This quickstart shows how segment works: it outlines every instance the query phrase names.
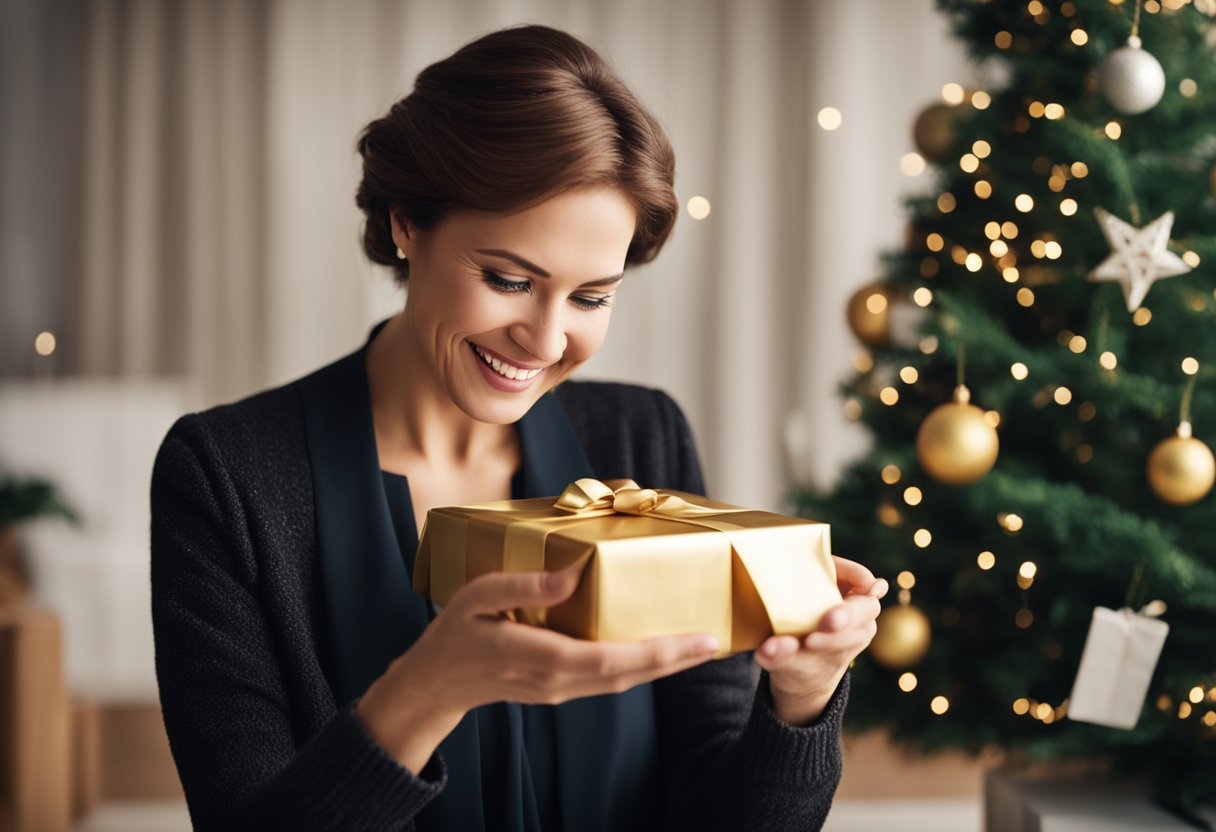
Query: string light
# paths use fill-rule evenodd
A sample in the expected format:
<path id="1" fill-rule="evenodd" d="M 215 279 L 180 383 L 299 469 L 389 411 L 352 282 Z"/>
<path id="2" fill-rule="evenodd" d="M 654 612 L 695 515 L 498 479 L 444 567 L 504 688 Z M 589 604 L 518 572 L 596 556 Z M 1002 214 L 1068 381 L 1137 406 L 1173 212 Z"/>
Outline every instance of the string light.
<path id="1" fill-rule="evenodd" d="M 929 289 L 925 287 L 920 287 L 913 292 L 913 300 L 916 305 L 922 307 L 927 307 L 932 303 L 933 297 L 933 292 Z"/>
<path id="2" fill-rule="evenodd" d="M 1084 423 L 1092 421 L 1096 415 L 1096 406 L 1091 402 L 1083 402 L 1078 407 L 1077 415 L 1079 420 Z"/>
<path id="3" fill-rule="evenodd" d="M 979 159 L 987 158 L 991 152 L 991 145 L 986 141 L 981 139 L 974 142 L 972 146 L 972 153 Z"/>
<path id="4" fill-rule="evenodd" d="M 913 538 L 915 545 L 919 548 L 926 548 L 932 543 L 932 534 L 928 529 L 921 528 L 914 533 Z"/>
<path id="5" fill-rule="evenodd" d="M 906 504 L 913 507 L 917 506 L 922 502 L 923 496 L 921 491 L 918 487 L 910 486 L 904 490 L 903 497 Z"/>
<path id="6" fill-rule="evenodd" d="M 910 152 L 903 155 L 900 161 L 900 167 L 902 172 L 909 177 L 914 177 L 923 173 L 926 168 L 926 164 L 925 160 L 921 154 L 914 152 Z"/>
<path id="7" fill-rule="evenodd" d="M 921 352 L 926 355 L 932 355 L 937 351 L 939 344 L 939 339 L 933 335 L 929 335 L 922 338 L 918 343 L 918 347 Z"/>
<path id="8" fill-rule="evenodd" d="M 1088 174 L 1088 166 L 1083 162 L 1077 161 L 1071 164 L 1070 168 L 1073 178 L 1085 178 Z"/>
<path id="9" fill-rule="evenodd" d="M 1049 120 L 1057 120 L 1063 118 L 1065 114 L 1065 109 L 1060 103 L 1047 103 L 1044 109 L 1044 116 Z"/>
<path id="10" fill-rule="evenodd" d="M 1194 97 L 1197 92 L 1197 83 L 1192 78 L 1183 78 L 1179 84 L 1179 91 L 1182 96 L 1188 98 Z"/>
<path id="11" fill-rule="evenodd" d="M 1011 221 L 1004 221 L 1000 227 L 1002 236 L 1009 240 L 1016 239 L 1019 233 L 1017 225 Z"/>
<path id="12" fill-rule="evenodd" d="M 906 692 L 912 692 L 917 686 L 918 680 L 915 674 L 911 672 L 905 672 L 899 676 L 898 685 L 901 691 Z"/>
<path id="13" fill-rule="evenodd" d="M 988 410 L 984 412 L 983 417 L 986 423 L 994 429 L 998 428 L 1001 420 L 998 412 L 994 410 Z"/>
<path id="14" fill-rule="evenodd" d="M 910 590 L 916 586 L 916 580 L 914 575 L 911 571 L 903 570 L 897 576 L 897 584 L 901 590 Z"/>
<path id="15" fill-rule="evenodd" d="M 42 356 L 47 357 L 53 354 L 56 348 L 56 339 L 53 333 L 46 331 L 42 331 L 36 336 L 34 344 L 35 351 Z"/>
<path id="16" fill-rule="evenodd" d="M 981 179 L 975 182 L 973 188 L 975 195 L 981 199 L 987 199 L 992 195 L 993 191 L 991 184 L 987 180 Z"/>
<path id="17" fill-rule="evenodd" d="M 880 314 L 886 310 L 888 303 L 885 295 L 880 292 L 875 292 L 867 296 L 865 303 L 867 310 L 872 314 Z"/>
<path id="18" fill-rule="evenodd" d="M 1088 41 L 1088 35 L 1086 31 L 1078 28 L 1073 30 L 1070 35 L 1070 38 L 1073 43 L 1078 46 L 1084 46 Z"/>
<path id="19" fill-rule="evenodd" d="M 1116 356 L 1113 352 L 1105 351 L 1099 357 L 1099 363 L 1102 368 L 1109 371 L 1113 371 L 1117 366 L 1118 361 Z"/>
<path id="20" fill-rule="evenodd" d="M 1024 213 L 1027 213 L 1034 209 L 1034 199 L 1028 194 L 1023 193 L 1016 196 L 1014 203 L 1017 210 Z"/>
<path id="21" fill-rule="evenodd" d="M 953 194 L 948 192 L 940 194 L 937 200 L 937 209 L 943 213 L 951 213 L 955 208 L 957 203 Z"/>
<path id="22" fill-rule="evenodd" d="M 1033 101 L 1028 106 L 1028 113 L 1033 118 L 1040 118 L 1044 115 L 1046 108 L 1045 103 L 1038 101 Z"/>
<path id="23" fill-rule="evenodd" d="M 1055 389 L 1053 396 L 1056 403 L 1062 406 L 1069 404 L 1072 399 L 1072 392 L 1066 387 L 1060 386 Z"/>
<path id="24" fill-rule="evenodd" d="M 1061 201 L 1059 208 L 1062 215 L 1067 216 L 1072 216 L 1077 213 L 1078 207 L 1076 200 L 1072 198 L 1066 198 Z"/>
<path id="25" fill-rule="evenodd" d="M 996 47 L 1003 50 L 1010 48 L 1013 41 L 1012 34 L 1008 31 L 1002 30 L 996 34 L 994 40 Z"/>
<path id="26" fill-rule="evenodd" d="M 1001 225 L 994 221 L 990 221 L 985 224 L 984 231 L 985 236 L 990 240 L 994 241 L 998 240 L 1001 235 Z"/>
<path id="27" fill-rule="evenodd" d="M 1087 346 L 1087 341 L 1083 336 L 1075 335 L 1068 340 L 1068 347 L 1071 352 L 1078 354 L 1083 353 Z"/>
<path id="28" fill-rule="evenodd" d="M 1199 686 L 1195 686 L 1189 691 L 1188 698 L 1193 704 L 1199 704 L 1202 700 L 1204 696 L 1203 688 Z"/>
<path id="29" fill-rule="evenodd" d="M 971 99 L 972 106 L 978 110 L 985 110 L 991 105 L 991 97 L 986 91 L 978 90 L 972 94 Z"/>
<path id="30" fill-rule="evenodd" d="M 1011 376 L 1016 380 L 1021 381 L 1026 379 L 1029 373 L 1027 365 L 1021 362 L 1016 362 L 1010 366 L 1010 370 Z"/>
<path id="31" fill-rule="evenodd" d="M 1018 303 L 1024 307 L 1029 307 L 1033 305 L 1035 301 L 1035 296 L 1033 291 L 1027 287 L 1023 287 L 1018 290 L 1016 297 Z"/>
<path id="32" fill-rule="evenodd" d="M 1184 373 L 1192 376 L 1197 374 L 1199 369 L 1199 362 L 1193 357 L 1185 357 L 1181 363 L 1181 368 Z"/>
<path id="33" fill-rule="evenodd" d="M 1201 261 L 1199 256 L 1196 252 L 1188 250 L 1182 254 L 1181 258 L 1185 263 L 1193 268 L 1199 267 Z"/>
<path id="34" fill-rule="evenodd" d="M 978 170 L 979 164 L 979 160 L 977 156 L 971 153 L 965 153 L 960 159 L 959 163 L 960 167 L 964 172 L 973 173 Z"/>
<path id="35" fill-rule="evenodd" d="M 977 557 L 977 564 L 981 570 L 987 571 L 992 569 L 994 567 L 996 560 L 995 555 L 990 551 L 985 550 L 979 553 Z"/>
<path id="36" fill-rule="evenodd" d="M 896 507 L 888 503 L 883 503 L 879 508 L 878 515 L 880 522 L 889 527 L 898 527 L 902 522 L 902 515 Z"/>
<path id="37" fill-rule="evenodd" d="M 943 715 L 949 710 L 950 704 L 948 699 L 945 696 L 939 695 L 933 698 L 930 704 L 930 708 L 935 715 Z"/>
<path id="38" fill-rule="evenodd" d="M 1012 708 L 1015 714 L 1020 715 L 1026 715 L 1030 709 L 1030 703 L 1028 699 L 1024 698 L 1019 698 L 1013 702 Z"/>
<path id="39" fill-rule="evenodd" d="M 1016 267 L 1010 266 L 1002 269 L 1002 278 L 1008 283 L 1016 283 L 1020 277 L 1020 272 Z"/>
<path id="40" fill-rule="evenodd" d="M 902 475 L 901 469 L 897 466 L 893 464 L 888 464 L 882 468 L 880 475 L 884 483 L 890 485 L 898 483 Z"/>
<path id="41" fill-rule="evenodd" d="M 910 385 L 914 384 L 918 381 L 919 375 L 918 370 L 914 367 L 910 366 L 906 366 L 900 369 L 900 377 L 903 382 Z"/>
<path id="42" fill-rule="evenodd" d="M 1028 609 L 1020 609 L 1015 615 L 1015 624 L 1022 629 L 1028 629 L 1033 623 L 1034 617 L 1032 612 Z"/>
<path id="43" fill-rule="evenodd" d="M 992 256 L 999 258 L 1008 253 L 1009 249 L 1007 243 L 1000 239 L 994 240 L 990 243 L 989 250 Z"/>
<path id="44" fill-rule="evenodd" d="M 833 131 L 837 129 L 842 125 L 843 119 L 841 111 L 834 107 L 829 106 L 820 109 L 817 115 L 817 120 L 820 127 L 827 131 Z"/>
<path id="45" fill-rule="evenodd" d="M 965 98 L 965 93 L 963 87 L 959 84 L 954 82 L 950 82 L 942 86 L 941 95 L 946 104 L 955 105 L 961 104 Z"/>
<path id="46" fill-rule="evenodd" d="M 926 236 L 926 246 L 930 251 L 939 252 L 944 248 L 944 238 L 939 233 L 933 232 Z"/>
<path id="47" fill-rule="evenodd" d="M 1110 121 L 1105 125 L 1104 130 L 1105 135 L 1112 140 L 1117 140 L 1121 137 L 1122 129 L 1120 124 L 1116 121 Z"/>
<path id="48" fill-rule="evenodd" d="M 1022 518 L 1018 515 L 1014 513 L 1003 513 L 998 515 L 998 523 L 1005 531 L 1016 534 L 1023 528 L 1024 523 Z"/>
<path id="49" fill-rule="evenodd" d="M 966 256 L 965 265 L 969 272 L 977 272 L 982 268 L 983 262 L 981 256 L 975 253 L 970 253 Z"/>
<path id="50" fill-rule="evenodd" d="M 687 203 L 687 210 L 690 216 L 696 220 L 702 220 L 709 216 L 711 209 L 711 205 L 708 199 L 702 196 L 692 196 Z"/>
<path id="51" fill-rule="evenodd" d="M 894 387 L 886 386 L 880 392 L 879 397 L 883 404 L 890 406 L 895 405 L 899 399 L 899 393 Z"/>
<path id="52" fill-rule="evenodd" d="M 1152 320 L 1152 311 L 1146 307 L 1142 306 L 1133 313 L 1133 323 L 1138 326 L 1145 326 Z"/>

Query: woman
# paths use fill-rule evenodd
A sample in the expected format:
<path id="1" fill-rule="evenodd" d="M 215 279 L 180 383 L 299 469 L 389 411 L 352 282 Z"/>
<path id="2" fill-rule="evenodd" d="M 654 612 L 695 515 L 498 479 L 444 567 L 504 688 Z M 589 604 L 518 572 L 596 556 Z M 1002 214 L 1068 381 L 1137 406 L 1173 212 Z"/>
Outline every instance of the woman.
<path id="1" fill-rule="evenodd" d="M 808 829 L 821 825 L 840 774 L 839 727 L 847 693 L 846 666 L 869 641 L 885 585 L 856 563 L 836 560 L 845 599 L 806 640 L 774 636 L 754 653 L 713 662 L 713 637 L 692 634 L 619 644 L 580 641 L 509 620 L 507 610 L 555 605 L 572 594 L 579 576 L 560 572 L 487 575 L 468 583 L 439 614 L 409 588 L 418 529 L 431 506 L 554 494 L 579 476 L 631 477 L 649 486 L 705 491 L 687 422 L 664 393 L 625 385 L 562 382 L 600 347 L 624 268 L 655 257 L 676 220 L 672 151 L 662 131 L 594 51 L 568 35 L 536 25 L 492 33 L 420 73 L 414 92 L 365 129 L 359 144 L 365 171 L 356 199 L 366 215 L 365 249 L 373 261 L 392 266 L 409 290 L 403 311 L 375 328 L 363 348 L 300 381 L 178 421 L 165 439 L 153 474 L 152 580 L 158 675 L 166 726 L 196 829 Z"/>

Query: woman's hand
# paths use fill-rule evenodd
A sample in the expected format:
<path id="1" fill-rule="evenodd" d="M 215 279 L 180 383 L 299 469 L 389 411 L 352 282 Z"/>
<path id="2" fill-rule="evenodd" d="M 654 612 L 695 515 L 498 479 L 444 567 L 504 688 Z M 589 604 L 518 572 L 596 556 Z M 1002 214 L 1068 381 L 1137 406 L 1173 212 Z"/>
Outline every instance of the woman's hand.
<path id="1" fill-rule="evenodd" d="M 695 666 L 713 657 L 718 648 L 717 639 L 705 633 L 662 637 L 639 642 L 600 643 L 575 639 L 549 630 L 511 621 L 505 616 L 517 608 L 548 608 L 568 599 L 578 585 L 581 566 L 553 572 L 492 573 L 478 577 L 461 588 L 410 649 L 396 659 L 359 701 L 356 710 L 372 737 L 411 771 L 418 773 L 437 747 L 467 712 L 481 705 L 504 700 L 535 704 L 554 704 L 585 696 L 617 692 Z"/>
<path id="2" fill-rule="evenodd" d="M 790 635 L 769 637 L 755 652 L 755 661 L 769 673 L 774 711 L 779 718 L 791 725 L 808 725 L 820 716 L 853 659 L 870 643 L 876 631 L 876 619 L 880 611 L 879 600 L 887 594 L 887 580 L 877 579 L 865 566 L 833 555 L 836 566 L 838 586 L 844 599 L 842 603 L 825 613 L 815 631 L 801 639 Z"/>

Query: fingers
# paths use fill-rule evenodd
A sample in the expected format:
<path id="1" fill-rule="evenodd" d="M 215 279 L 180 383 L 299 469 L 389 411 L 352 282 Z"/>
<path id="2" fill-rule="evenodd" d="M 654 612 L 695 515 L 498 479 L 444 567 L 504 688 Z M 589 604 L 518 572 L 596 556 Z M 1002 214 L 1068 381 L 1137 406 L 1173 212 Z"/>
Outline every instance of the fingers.
<path id="1" fill-rule="evenodd" d="M 876 578 L 868 568 L 859 563 L 833 554 L 833 559 L 835 563 L 838 587 L 843 595 L 856 594 L 871 594 L 881 598 L 887 593 L 888 585 L 885 579 Z"/>
<path id="2" fill-rule="evenodd" d="M 448 606 L 472 615 L 497 615 L 504 611 L 525 607 L 548 608 L 569 598 L 576 589 L 584 563 L 580 562 L 566 568 L 550 572 L 535 571 L 523 572 L 497 572 L 485 574 L 468 582 L 454 594 Z"/>

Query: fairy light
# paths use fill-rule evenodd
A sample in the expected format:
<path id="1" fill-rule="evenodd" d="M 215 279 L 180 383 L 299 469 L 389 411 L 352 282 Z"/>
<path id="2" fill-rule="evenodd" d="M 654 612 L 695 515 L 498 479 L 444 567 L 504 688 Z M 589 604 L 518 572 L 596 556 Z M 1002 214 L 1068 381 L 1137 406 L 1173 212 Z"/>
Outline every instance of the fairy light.
<path id="1" fill-rule="evenodd" d="M 983 262 L 979 254 L 972 252 L 967 255 L 965 262 L 965 266 L 969 272 L 977 272 L 982 268 Z"/>
<path id="2" fill-rule="evenodd" d="M 888 464 L 882 468 L 880 475 L 882 480 L 885 484 L 892 485 L 898 483 L 902 476 L 901 469 L 894 464 Z"/>
<path id="3" fill-rule="evenodd" d="M 975 154 L 971 153 L 966 153 L 960 158 L 959 165 L 964 172 L 973 173 L 978 170 L 979 164 L 979 160 Z"/>
<path id="4" fill-rule="evenodd" d="M 1194 97 L 1197 93 L 1198 87 L 1196 81 L 1190 78 L 1183 78 L 1179 84 L 1179 91 L 1182 96 L 1188 98 Z"/>
<path id="5" fill-rule="evenodd" d="M 1072 352 L 1078 354 L 1083 353 L 1087 346 L 1087 341 L 1083 336 L 1075 335 L 1068 340 L 1068 349 Z"/>
<path id="6" fill-rule="evenodd" d="M 896 581 L 901 590 L 910 590 L 915 587 L 916 583 L 915 575 L 910 571 L 904 570 L 897 574 Z"/>
<path id="7" fill-rule="evenodd" d="M 1193 251 L 1189 250 L 1181 254 L 1181 259 L 1189 266 L 1196 269 L 1200 264 L 1201 260 L 1199 254 Z"/>
<path id="8" fill-rule="evenodd" d="M 944 238 L 939 233 L 933 232 L 926 236 L 926 246 L 930 251 L 939 252 L 944 248 Z"/>
<path id="9" fill-rule="evenodd" d="M 900 162 L 900 169 L 906 176 L 913 177 L 918 176 L 923 173 L 926 168 L 926 163 L 924 158 L 918 152 L 909 152 L 902 156 Z"/>
<path id="10" fill-rule="evenodd" d="M 981 199 L 987 199 L 993 194 L 993 189 L 990 183 L 987 180 L 981 179 L 975 182 L 973 188 L 975 195 Z"/>
<path id="11" fill-rule="evenodd" d="M 865 303 L 866 309 L 872 314 L 880 314 L 886 310 L 888 304 L 886 296 L 880 292 L 874 292 L 867 296 Z"/>
<path id="12" fill-rule="evenodd" d="M 979 159 L 987 158 L 991 153 L 991 146 L 989 142 L 981 139 L 974 142 L 972 146 L 972 154 Z"/>
<path id="13" fill-rule="evenodd" d="M 1033 580 L 1037 573 L 1037 565 L 1031 561 L 1025 561 L 1019 566 L 1018 575 L 1028 580 Z"/>
<path id="14" fill-rule="evenodd" d="M 1050 704 L 1041 701 L 1035 708 L 1035 718 L 1045 721 L 1052 715 L 1054 710 Z"/>
<path id="15" fill-rule="evenodd" d="M 922 528 L 916 531 L 913 536 L 914 544 L 919 548 L 926 548 L 932 543 L 932 535 L 929 530 Z"/>
<path id="16" fill-rule="evenodd" d="M 999 258 L 1008 253 L 1009 249 L 1008 245 L 1005 241 L 997 239 L 999 240 L 994 240 L 990 243 L 989 250 L 992 256 Z"/>
<path id="17" fill-rule="evenodd" d="M 1037 258 L 1044 258 L 1046 255 L 1046 242 L 1040 239 L 1037 239 L 1031 242 L 1030 248 L 1032 255 Z"/>
<path id="18" fill-rule="evenodd" d="M 1019 698 L 1014 701 L 1012 708 L 1013 712 L 1017 715 L 1026 715 L 1030 709 L 1030 704 L 1028 699 L 1024 698 Z"/>
<path id="19" fill-rule="evenodd" d="M 1078 179 L 1085 178 L 1088 174 L 1088 167 L 1085 162 L 1077 161 L 1070 166 L 1070 170 L 1073 177 Z"/>
<path id="20" fill-rule="evenodd" d="M 1070 39 L 1076 46 L 1083 46 L 1088 42 L 1089 38 L 1087 32 L 1084 30 L 1079 28 L 1073 30 L 1070 35 Z"/>
<path id="21" fill-rule="evenodd" d="M 1045 105 L 1044 110 L 1044 117 L 1049 120 L 1058 120 L 1064 117 L 1065 113 L 1065 108 L 1059 103 L 1052 102 Z"/>
<path id="22" fill-rule="evenodd" d="M 944 84 L 941 90 L 941 97 L 947 104 L 956 105 L 963 103 L 965 96 L 965 92 L 963 88 L 960 84 L 953 82 Z"/>
<path id="23" fill-rule="evenodd" d="M 930 704 L 931 711 L 936 715 L 943 715 L 949 710 L 950 704 L 948 699 L 945 696 L 939 695 L 933 698 Z"/>
<path id="24" fill-rule="evenodd" d="M 1002 278 L 1008 283 L 1016 283 L 1020 277 L 1020 271 L 1015 267 L 1009 266 L 1002 269 Z"/>
<path id="25" fill-rule="evenodd" d="M 1058 386 L 1053 393 L 1053 398 L 1056 403 L 1062 406 L 1069 404 L 1072 400 L 1072 392 L 1066 387 Z"/>
<path id="26" fill-rule="evenodd" d="M 998 515 L 998 523 L 1004 530 L 1015 534 L 1023 528 L 1024 523 L 1020 515 L 1013 513 L 1003 513 Z"/>
<path id="27" fill-rule="evenodd" d="M 936 203 L 939 211 L 943 213 L 951 213 L 956 207 L 957 203 L 953 193 L 946 192 L 939 195 Z"/>
<path id="28" fill-rule="evenodd" d="M 1001 225 L 995 221 L 990 221 L 985 224 L 984 231 L 985 236 L 991 241 L 995 241 L 999 239 L 1001 235 Z"/>
<path id="29" fill-rule="evenodd" d="M 1064 198 L 1060 203 L 1059 209 L 1062 215 L 1067 216 L 1072 216 L 1077 213 L 1078 207 L 1076 200 L 1072 198 Z"/>
<path id="30" fill-rule="evenodd" d="M 1196 375 L 1199 369 L 1199 362 L 1193 357 L 1185 357 L 1181 363 L 1181 368 L 1184 373 L 1191 376 Z"/>
<path id="31" fill-rule="evenodd" d="M 821 128 L 827 131 L 833 131 L 839 128 L 843 122 L 843 117 L 841 111 L 835 107 L 828 106 L 823 108 L 818 111 L 817 118 L 818 123 Z"/>
<path id="32" fill-rule="evenodd" d="M 1178 711 L 1178 719 L 1184 719 L 1189 718 L 1193 712 L 1193 708 L 1190 702 L 1183 702 L 1179 704 Z"/>
<path id="33" fill-rule="evenodd" d="M 1086 423 L 1092 421 L 1096 415 L 1096 406 L 1091 402 L 1083 402 L 1078 406 L 1077 413 L 1079 421 Z"/>
<path id="34" fill-rule="evenodd" d="M 1021 212 L 1027 213 L 1033 210 L 1034 204 L 1033 198 L 1029 194 L 1023 193 L 1017 195 L 1014 202 L 1016 209 Z"/>
<path id="35" fill-rule="evenodd" d="M 1146 307 L 1142 306 L 1133 313 L 1133 323 L 1137 326 L 1145 326 L 1152 320 L 1152 311 Z"/>
<path id="36" fill-rule="evenodd" d="M 906 366 L 901 369 L 899 374 L 902 381 L 906 384 L 915 384 L 919 378 L 919 371 L 914 367 L 910 366 Z"/>
<path id="37" fill-rule="evenodd" d="M 899 526 L 902 522 L 902 515 L 896 507 L 888 503 L 884 503 L 879 507 L 878 514 L 878 518 L 883 524 L 893 528 Z"/>
<path id="38" fill-rule="evenodd" d="M 1031 0 L 1027 5 L 1028 12 L 1032 17 L 1037 16 L 1043 13 L 1044 7 L 1040 0 Z"/>
<path id="39" fill-rule="evenodd" d="M 1033 118 L 1039 118 L 1043 117 L 1047 106 L 1042 102 L 1035 100 L 1028 105 L 1028 113 Z"/>
<path id="40" fill-rule="evenodd" d="M 1204 715 L 1202 719 L 1203 724 L 1208 727 L 1216 727 L 1216 711 L 1212 711 L 1208 710 Z"/>
<path id="41" fill-rule="evenodd" d="M 958 245 L 954 245 L 951 249 L 951 259 L 957 264 L 962 265 L 965 263 L 968 253 L 965 247 Z"/>
<path id="42" fill-rule="evenodd" d="M 983 417 L 987 424 L 994 429 L 999 428 L 1001 419 L 999 412 L 992 410 L 988 410 L 984 412 Z"/>
<path id="43" fill-rule="evenodd" d="M 1109 371 L 1116 369 L 1118 362 L 1117 356 L 1113 352 L 1105 351 L 1099 357 L 1099 363 L 1102 368 Z"/>
<path id="44" fill-rule="evenodd" d="M 1116 121 L 1110 121 L 1105 125 L 1104 130 L 1105 135 L 1112 140 L 1117 140 L 1121 137 L 1122 131 L 1121 125 Z"/>
<path id="45" fill-rule="evenodd" d="M 1011 221 L 1004 221 L 1000 227 L 1002 236 L 1009 240 L 1016 239 L 1019 233 L 1017 225 Z"/>
<path id="46" fill-rule="evenodd" d="M 977 564 L 980 569 L 986 571 L 991 570 L 995 565 L 996 559 L 994 553 L 986 550 L 979 553 L 977 557 Z"/>
<path id="47" fill-rule="evenodd" d="M 923 497 L 922 491 L 917 487 L 913 486 L 909 486 L 904 490 L 903 497 L 906 504 L 913 507 L 920 505 L 922 501 Z"/>
<path id="48" fill-rule="evenodd" d="M 913 292 L 913 300 L 916 305 L 922 307 L 927 307 L 933 302 L 933 292 L 926 287 L 920 287 Z"/>
<path id="49" fill-rule="evenodd" d="M 1026 287 L 1022 287 L 1017 291 L 1016 299 L 1019 304 L 1024 307 L 1029 307 L 1033 305 L 1035 301 L 1035 296 L 1033 291 Z"/>
<path id="50" fill-rule="evenodd" d="M 986 91 L 978 90 L 971 95 L 971 103 L 974 108 L 978 110 L 985 110 L 991 105 L 991 97 Z"/>
<path id="51" fill-rule="evenodd" d="M 1009 31 L 1003 30 L 997 33 L 994 38 L 995 45 L 1002 50 L 1010 48 L 1012 45 L 1013 39 L 1012 35 Z"/>
<path id="52" fill-rule="evenodd" d="M 53 354 L 56 348 L 56 339 L 53 333 L 46 331 L 42 331 L 36 337 L 34 343 L 35 350 L 40 356 L 47 357 Z"/>
<path id="53" fill-rule="evenodd" d="M 1033 623 L 1034 617 L 1032 612 L 1028 609 L 1020 609 L 1015 615 L 1015 625 L 1022 629 L 1028 629 Z"/>
<path id="54" fill-rule="evenodd" d="M 906 692 L 912 692 L 917 686 L 918 680 L 915 674 L 911 672 L 903 672 L 898 679 L 898 685 L 901 691 Z"/>
<path id="55" fill-rule="evenodd" d="M 882 389 L 879 396 L 880 400 L 884 405 L 891 406 L 895 405 L 899 399 L 899 393 L 894 387 L 888 386 Z"/>
<path id="56" fill-rule="evenodd" d="M 1021 362 L 1016 362 L 1010 366 L 1010 370 L 1011 376 L 1016 380 L 1021 381 L 1026 379 L 1029 373 L 1027 365 Z"/>
<path id="57" fill-rule="evenodd" d="M 1200 686 L 1195 686 L 1189 691 L 1188 698 L 1193 704 L 1198 704 L 1203 701 L 1204 693 L 1204 689 Z"/>
<path id="58" fill-rule="evenodd" d="M 926 355 L 931 355 L 935 353 L 939 346 L 939 339 L 933 335 L 928 335 L 919 340 L 918 347 L 921 352 Z"/>

